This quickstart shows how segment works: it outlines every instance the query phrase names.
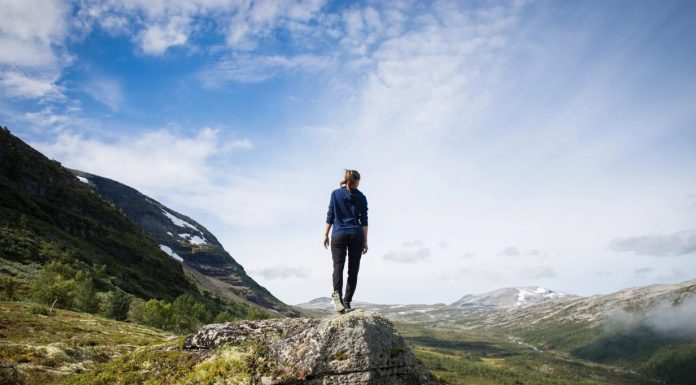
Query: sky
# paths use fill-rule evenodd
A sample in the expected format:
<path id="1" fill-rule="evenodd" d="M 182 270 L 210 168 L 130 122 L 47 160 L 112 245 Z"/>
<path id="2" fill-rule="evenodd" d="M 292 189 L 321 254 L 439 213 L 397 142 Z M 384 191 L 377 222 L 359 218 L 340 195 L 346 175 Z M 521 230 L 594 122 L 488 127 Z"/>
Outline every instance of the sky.
<path id="1" fill-rule="evenodd" d="M 295 304 L 331 294 L 331 255 L 322 246 L 322 233 L 330 195 L 347 168 L 361 171 L 361 189 L 369 203 L 369 252 L 363 256 L 355 300 L 377 303 L 452 303 L 464 295 L 513 286 L 537 286 L 580 295 L 609 293 L 632 286 L 696 279 L 696 5 L 691 1 L 508 1 L 148 0 L 97 1 L 0 0 L 0 124 L 62 165 L 121 181 L 205 225 L 251 276 L 285 303 Z"/>

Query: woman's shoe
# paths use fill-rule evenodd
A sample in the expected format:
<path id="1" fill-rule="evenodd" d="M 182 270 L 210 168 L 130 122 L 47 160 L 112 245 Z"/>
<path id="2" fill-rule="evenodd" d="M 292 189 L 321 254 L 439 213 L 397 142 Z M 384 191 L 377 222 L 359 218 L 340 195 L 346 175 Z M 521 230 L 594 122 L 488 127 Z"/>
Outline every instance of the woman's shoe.
<path id="1" fill-rule="evenodd" d="M 344 304 L 345 312 L 349 312 L 353 310 L 350 303 L 351 302 L 345 301 L 344 300 Z"/>
<path id="2" fill-rule="evenodd" d="M 340 293 L 336 292 L 335 290 L 332 294 L 333 302 L 335 310 L 339 313 L 343 314 L 346 310 L 342 302 Z"/>

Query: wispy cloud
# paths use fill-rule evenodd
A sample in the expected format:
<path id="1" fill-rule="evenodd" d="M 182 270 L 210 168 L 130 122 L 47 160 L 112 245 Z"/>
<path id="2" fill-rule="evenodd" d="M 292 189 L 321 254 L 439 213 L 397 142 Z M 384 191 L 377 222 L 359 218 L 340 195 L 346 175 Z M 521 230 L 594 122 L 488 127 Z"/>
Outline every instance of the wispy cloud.
<path id="1" fill-rule="evenodd" d="M 311 55 L 285 56 L 274 55 L 270 56 L 239 55 L 220 60 L 203 70 L 199 76 L 205 86 L 211 88 L 220 87 L 228 82 L 251 83 L 259 83 L 273 78 L 283 73 L 294 71 L 315 71 L 329 67 L 332 62 L 331 58 Z"/>
<path id="2" fill-rule="evenodd" d="M 3 1 L 0 5 L 0 12 L 3 16 L 3 21 L 0 26 L 0 58 L 0 89 L 7 97 L 25 99 L 61 98 L 63 90 L 57 83 L 63 69 L 71 60 L 70 55 L 66 53 L 64 44 L 69 32 L 67 18 L 70 8 L 66 3 L 47 0 L 28 0 L 26 1 Z"/>
<path id="3" fill-rule="evenodd" d="M 521 253 L 519 249 L 516 247 L 512 246 L 504 249 L 501 252 L 502 255 L 510 257 L 516 257 L 521 255 Z"/>
<path id="4" fill-rule="evenodd" d="M 688 254 L 696 252 L 696 231 L 690 230 L 684 230 L 672 234 L 662 235 L 645 235 L 636 237 L 624 238 L 618 238 L 611 241 L 609 246 L 612 250 L 626 252 L 632 252 L 636 254 L 648 255 L 662 257 L 670 257 Z"/>
<path id="5" fill-rule="evenodd" d="M 101 76 L 94 78 L 84 85 L 83 88 L 84 92 L 109 107 L 112 111 L 117 111 L 123 102 L 124 99 L 122 87 L 119 81 L 115 79 Z"/>
<path id="6" fill-rule="evenodd" d="M 280 265 L 256 270 L 251 270 L 250 273 L 252 275 L 257 275 L 269 280 L 281 279 L 298 278 L 303 278 L 308 276 L 310 269 L 303 266 L 299 267 L 292 267 L 284 265 Z"/>
<path id="7" fill-rule="evenodd" d="M 416 263 L 430 258 L 431 252 L 429 248 L 425 247 L 422 241 L 417 240 L 415 241 L 404 242 L 399 249 L 387 252 L 383 257 L 384 260 L 393 262 L 410 263 Z"/>

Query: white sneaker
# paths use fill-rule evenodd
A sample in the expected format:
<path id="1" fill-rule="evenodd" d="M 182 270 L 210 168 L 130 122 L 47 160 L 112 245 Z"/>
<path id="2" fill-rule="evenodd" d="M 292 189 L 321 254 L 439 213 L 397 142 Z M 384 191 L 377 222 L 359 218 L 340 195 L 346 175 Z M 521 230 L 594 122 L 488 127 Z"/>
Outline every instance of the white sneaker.
<path id="1" fill-rule="evenodd" d="M 344 313 L 346 309 L 345 308 L 342 302 L 340 293 L 336 292 L 335 290 L 332 294 L 333 302 L 335 310 L 339 313 Z"/>

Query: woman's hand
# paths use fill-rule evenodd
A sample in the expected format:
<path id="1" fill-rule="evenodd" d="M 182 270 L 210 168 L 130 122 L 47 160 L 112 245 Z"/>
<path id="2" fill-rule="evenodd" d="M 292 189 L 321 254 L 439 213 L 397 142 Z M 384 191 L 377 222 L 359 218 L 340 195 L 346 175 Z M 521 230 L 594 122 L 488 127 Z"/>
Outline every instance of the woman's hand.
<path id="1" fill-rule="evenodd" d="M 366 240 L 363 245 L 363 248 L 362 253 L 365 254 L 367 253 L 368 249 L 368 244 Z"/>
<path id="2" fill-rule="evenodd" d="M 327 248 L 328 250 L 329 242 L 329 238 L 328 234 L 325 234 L 324 237 L 323 244 L 326 250 Z"/>

